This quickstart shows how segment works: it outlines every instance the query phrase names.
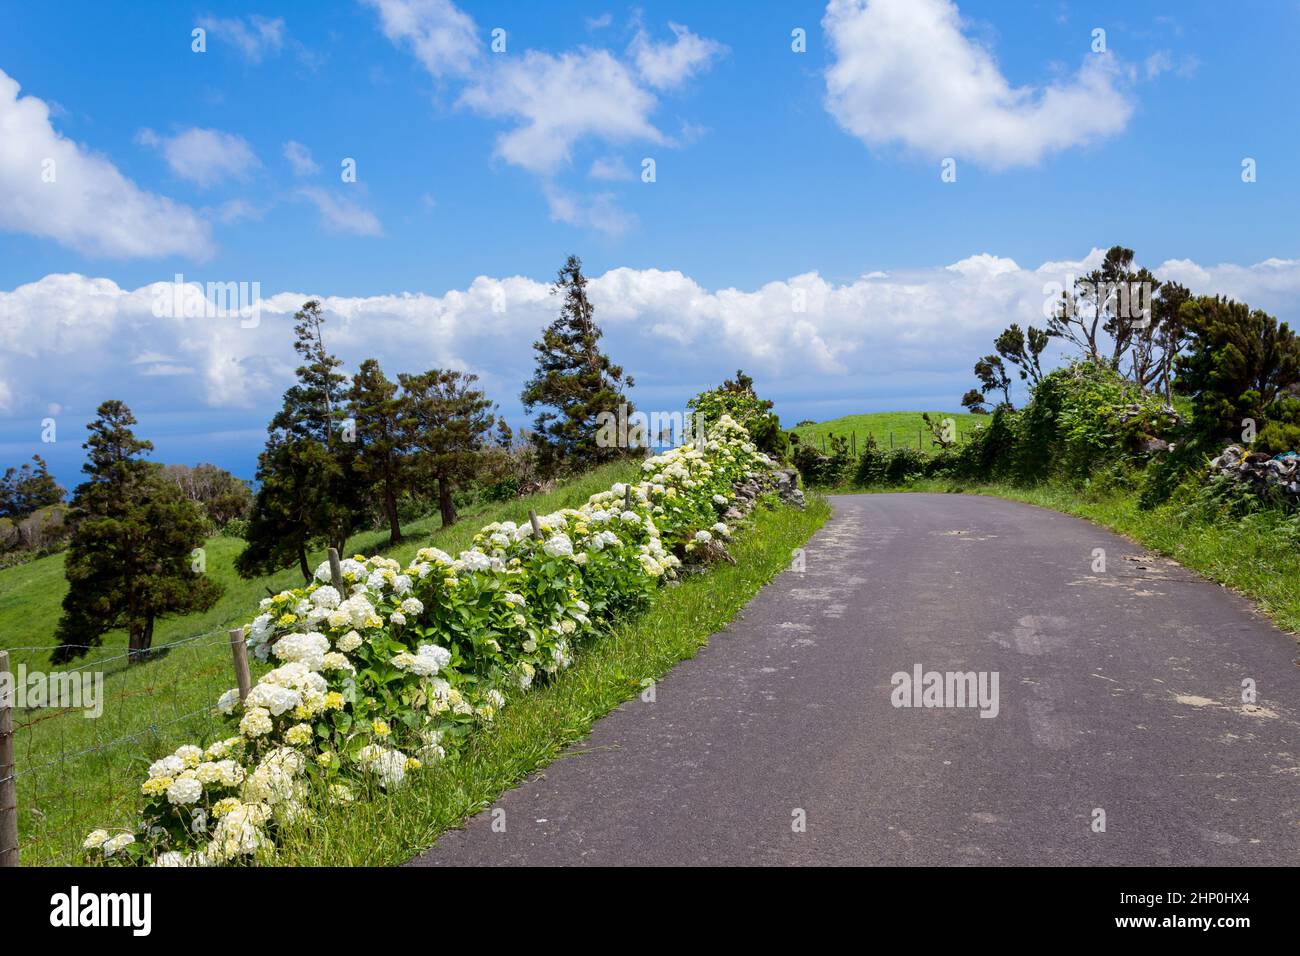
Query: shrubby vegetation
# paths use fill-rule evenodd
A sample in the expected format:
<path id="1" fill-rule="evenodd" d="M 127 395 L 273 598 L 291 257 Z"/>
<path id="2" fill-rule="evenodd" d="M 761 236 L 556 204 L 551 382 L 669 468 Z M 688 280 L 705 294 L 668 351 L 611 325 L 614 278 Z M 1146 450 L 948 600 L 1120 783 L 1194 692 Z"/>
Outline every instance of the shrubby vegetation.
<path id="1" fill-rule="evenodd" d="M 1219 297 L 1188 295 L 1187 290 L 1132 267 L 1132 250 L 1114 247 L 1100 269 L 1083 278 L 1045 330 L 1010 328 L 999 335 L 994 352 L 975 363 L 981 383 L 1003 394 L 984 424 L 954 446 L 935 427 L 930 455 L 911 448 L 884 452 L 870 441 L 854 461 L 839 440 L 824 454 L 809 448 L 796 449 L 795 462 L 807 483 L 903 486 L 926 479 L 944 479 L 956 487 L 998 482 L 1026 488 L 1052 481 L 1080 490 L 1107 488 L 1130 494 L 1146 509 L 1173 502 L 1205 520 L 1237 518 L 1266 509 L 1294 510 L 1298 496 L 1230 475 L 1211 474 L 1206 464 L 1231 444 L 1257 464 L 1300 447 L 1300 338 L 1274 316 Z M 1109 284 L 1145 282 L 1154 290 L 1147 316 L 1131 314 L 1104 293 Z M 1077 345 L 1079 354 L 1060 368 L 1044 372 L 1039 358 L 1049 337 Z M 1009 367 L 1030 385 L 1030 400 L 1019 410 L 1011 405 Z M 982 392 L 966 406 L 982 405 Z"/>

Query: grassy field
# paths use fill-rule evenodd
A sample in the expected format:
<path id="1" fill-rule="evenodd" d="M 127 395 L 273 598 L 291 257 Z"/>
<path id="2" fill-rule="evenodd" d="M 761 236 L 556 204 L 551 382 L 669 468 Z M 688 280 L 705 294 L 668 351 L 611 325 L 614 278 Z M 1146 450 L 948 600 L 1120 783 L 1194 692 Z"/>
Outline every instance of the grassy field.
<path id="1" fill-rule="evenodd" d="M 820 448 L 823 438 L 829 439 L 831 434 L 847 437 L 856 432 L 859 453 L 868 434 L 873 435 L 880 447 L 887 449 L 891 446 L 891 434 L 894 447 L 918 448 L 918 440 L 923 451 L 932 451 L 931 436 L 922 419 L 922 412 L 884 412 L 846 416 L 817 424 L 792 428 L 802 441 Z M 953 418 L 960 439 L 978 424 L 988 421 L 988 416 L 965 413 L 941 412 L 930 412 L 931 419 Z"/>
<path id="2" fill-rule="evenodd" d="M 109 634 L 103 646 L 71 666 L 104 673 L 104 710 L 99 719 L 87 719 L 78 711 L 32 710 L 15 713 L 21 860 L 26 864 L 78 862 L 81 839 L 91 827 L 129 825 L 138 804 L 138 786 L 149 763 L 184 742 L 213 737 L 223 725 L 209 710 L 219 695 L 235 684 L 227 630 L 250 621 L 268 588 L 275 591 L 303 583 L 296 570 L 245 582 L 233 572 L 233 559 L 243 545 L 238 539 L 214 538 L 207 541 L 207 572 L 227 587 L 220 601 L 207 613 L 162 622 L 155 632 L 155 646 L 177 642 L 162 658 L 129 668 L 125 659 L 125 634 Z M 60 555 L 0 571 L 0 647 L 11 649 L 12 667 L 46 670 L 65 585 Z M 387 533 L 360 534 L 349 543 L 349 553 L 386 553 L 399 560 L 410 559 L 418 548 L 432 544 L 454 553 L 467 547 L 480 526 L 494 520 L 525 520 L 529 507 L 543 513 L 580 504 L 592 494 L 636 473 L 635 462 L 600 468 L 551 492 L 466 513 L 459 524 L 442 531 L 435 516 L 404 527 L 407 540 L 393 549 L 386 549 Z M 312 567 L 325 557 L 316 553 Z"/>
<path id="3" fill-rule="evenodd" d="M 582 649 L 574 666 L 551 684 L 511 702 L 491 728 L 476 734 L 457 761 L 444 763 L 419 776 L 419 782 L 390 795 L 374 794 L 349 806 L 324 806 L 309 828 L 290 835 L 277 862 L 284 865 L 398 865 L 434 843 L 439 834 L 486 807 L 526 774 L 552 761 L 566 744 L 581 739 L 596 719 L 642 691 L 644 680 L 657 678 L 681 660 L 692 657 L 713 633 L 725 626 L 762 586 L 790 565 L 792 550 L 802 545 L 830 514 L 825 499 L 812 495 L 807 510 L 759 509 L 753 527 L 740 533 L 730 549 L 737 564 L 719 564 L 673 588 L 659 590 L 647 611 L 620 623 Z"/>
<path id="4" fill-rule="evenodd" d="M 1194 520 L 1178 506 L 1168 505 L 1149 510 L 1139 509 L 1134 493 L 1116 489 L 1094 492 L 1053 481 L 1028 488 L 999 483 L 960 487 L 961 492 L 996 496 L 1029 503 L 1089 520 L 1126 536 L 1151 551 L 1172 558 L 1184 566 L 1251 599 L 1283 630 L 1300 634 L 1300 549 L 1297 545 L 1295 521 L 1278 512 L 1265 512 L 1235 520 Z M 953 491 L 953 484 L 943 481 L 919 481 L 900 488 L 870 488 L 871 492 L 900 491 Z"/>

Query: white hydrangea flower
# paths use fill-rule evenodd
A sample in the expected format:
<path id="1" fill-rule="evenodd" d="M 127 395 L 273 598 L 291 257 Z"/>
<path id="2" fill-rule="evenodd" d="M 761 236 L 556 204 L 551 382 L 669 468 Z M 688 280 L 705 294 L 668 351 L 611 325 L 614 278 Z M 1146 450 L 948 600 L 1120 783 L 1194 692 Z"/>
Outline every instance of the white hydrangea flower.
<path id="1" fill-rule="evenodd" d="M 269 711 L 264 708 L 256 707 L 247 710 L 240 723 L 240 732 L 249 737 L 259 737 L 270 733 L 273 727 Z"/>
<path id="2" fill-rule="evenodd" d="M 401 626 L 406 624 L 406 617 L 399 611 L 395 611 L 389 616 L 390 623 L 396 626 Z"/>
<path id="3" fill-rule="evenodd" d="M 249 713 L 255 710 L 265 710 L 272 716 L 279 716 L 298 707 L 303 702 L 302 693 L 293 688 L 262 681 L 251 689 L 244 705 Z"/>
<path id="4" fill-rule="evenodd" d="M 106 841 L 103 845 L 103 851 L 106 857 L 112 856 L 126 847 L 134 843 L 135 839 L 134 835 L 130 833 L 122 833 Z"/>
<path id="5" fill-rule="evenodd" d="M 361 637 L 357 631 L 351 629 L 338 640 L 336 647 L 341 651 L 345 653 L 349 653 L 360 647 L 363 642 Z"/>
<path id="6" fill-rule="evenodd" d="M 450 663 L 451 656 L 450 651 L 445 648 L 432 644 L 426 644 L 419 645 L 416 654 L 400 654 L 394 657 L 392 661 L 393 665 L 408 670 L 422 677 L 431 677 L 435 675 Z M 398 663 L 401 658 L 402 664 Z"/>
<path id="7" fill-rule="evenodd" d="M 393 789 L 402 784 L 405 778 L 407 757 L 399 751 L 372 744 L 364 747 L 357 753 L 356 762 L 363 770 L 375 774 L 381 786 L 386 789 Z"/>
<path id="8" fill-rule="evenodd" d="M 329 641 L 324 635 L 318 632 L 288 634 L 277 641 L 273 648 L 274 656 L 285 662 L 300 662 L 312 670 L 320 670 L 323 656 L 329 649 Z"/>
<path id="9" fill-rule="evenodd" d="M 323 585 L 315 590 L 311 595 L 311 599 L 316 608 L 330 610 L 337 608 L 341 602 L 341 596 L 336 588 L 330 585 Z"/>
<path id="10" fill-rule="evenodd" d="M 400 609 L 402 613 L 412 616 L 417 616 L 423 613 L 424 609 L 423 603 L 417 598 L 412 597 L 404 599 L 400 604 Z"/>
<path id="11" fill-rule="evenodd" d="M 95 829 L 90 832 L 83 842 L 83 849 L 89 850 L 101 847 L 109 838 L 109 833 L 103 829 Z"/>
<path id="12" fill-rule="evenodd" d="M 553 557 L 568 557 L 573 555 L 573 543 L 566 534 L 558 533 L 547 538 L 542 548 L 546 554 Z"/>
<path id="13" fill-rule="evenodd" d="M 448 553 L 437 548 L 422 548 L 417 554 L 417 558 L 422 561 L 429 561 L 446 565 L 452 565 L 454 561 Z"/>
<path id="14" fill-rule="evenodd" d="M 698 543 L 707 543 L 712 540 L 712 536 L 707 530 L 699 530 L 693 535 L 693 540 Z"/>
<path id="15" fill-rule="evenodd" d="M 331 652 L 324 655 L 322 663 L 322 670 L 327 671 L 346 671 L 355 673 L 355 668 L 348 659 L 345 654 L 338 652 Z"/>
<path id="16" fill-rule="evenodd" d="M 203 787 L 199 780 L 192 777 L 182 777 L 175 780 L 167 789 L 166 794 L 168 801 L 174 805 L 189 805 L 197 802 L 202 795 Z"/>
<path id="17" fill-rule="evenodd" d="M 206 860 L 213 863 L 225 863 L 242 856 L 250 855 L 273 846 L 261 828 L 270 817 L 270 808 L 263 805 L 245 803 L 222 816 L 214 829 L 212 839 L 205 851 Z"/>
<path id="18" fill-rule="evenodd" d="M 184 762 L 174 754 L 162 758 L 149 766 L 147 776 L 151 779 L 157 779 L 165 777 L 175 777 L 185 769 Z"/>
<path id="19" fill-rule="evenodd" d="M 363 627 L 375 613 L 374 607 L 364 594 L 357 593 L 347 598 L 340 606 L 339 610 L 347 613 L 353 627 Z"/>
<path id="20" fill-rule="evenodd" d="M 461 551 L 458 561 L 454 565 L 458 570 L 477 571 L 486 571 L 492 567 L 492 562 L 489 556 L 476 549 Z"/>

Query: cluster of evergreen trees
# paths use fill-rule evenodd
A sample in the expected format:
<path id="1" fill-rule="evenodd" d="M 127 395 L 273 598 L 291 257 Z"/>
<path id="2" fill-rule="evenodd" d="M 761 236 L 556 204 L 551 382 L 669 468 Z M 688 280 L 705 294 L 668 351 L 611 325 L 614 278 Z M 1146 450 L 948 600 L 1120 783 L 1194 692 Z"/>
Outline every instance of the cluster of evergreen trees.
<path id="1" fill-rule="evenodd" d="M 259 488 L 246 536 L 248 545 L 236 564 L 239 574 L 250 577 L 296 564 L 306 580 L 312 574 L 306 555 L 313 542 L 323 541 L 343 552 L 348 539 L 381 514 L 393 543 L 401 539 L 399 502 L 406 497 L 435 499 L 443 526 L 456 522 L 455 494 L 485 474 L 488 454 L 510 448 L 514 436 L 472 374 L 442 368 L 388 379 L 376 358 L 365 359 L 351 380 L 340 371 L 342 362 L 324 346 L 324 319 L 318 301 L 308 301 L 296 315 L 295 348 L 303 362 L 278 414 L 272 419 L 257 473 Z M 544 473 L 583 469 L 623 453 L 621 449 L 600 447 L 596 440 L 598 415 L 617 408 L 632 380 L 599 349 L 601 330 L 596 324 L 579 258 L 570 255 L 558 276 L 554 291 L 563 299 L 560 314 L 535 345 L 537 368 L 521 396 L 526 411 L 539 411 L 530 441 Z"/>
<path id="2" fill-rule="evenodd" d="M 65 565 L 69 586 L 57 632 L 56 663 L 82 655 L 112 630 L 125 628 L 133 657 L 146 656 L 158 618 L 209 608 L 221 593 L 193 555 L 210 529 L 247 512 L 246 547 L 236 560 L 236 571 L 248 578 L 295 565 L 310 580 L 309 549 L 324 544 L 342 551 L 355 532 L 385 523 L 392 543 L 401 539 L 400 505 L 405 497 L 435 500 L 444 526 L 456 522 L 455 493 L 481 478 L 494 455 L 498 460 L 513 444 L 513 434 L 471 374 L 442 368 L 388 379 L 376 358 L 365 359 L 351 378 L 326 346 L 325 319 L 319 301 L 311 300 L 295 316 L 294 347 L 302 363 L 269 425 L 267 442 L 257 461 L 257 492 L 249 507 L 246 491 L 222 479 L 220 469 L 159 465 L 143 459 L 153 445 L 134 436 L 135 417 L 123 402 L 103 402 L 86 443 L 88 480 L 76 488 L 69 515 L 73 530 Z M 616 410 L 632 380 L 603 353 L 579 258 L 570 256 L 560 271 L 554 290 L 562 299 L 560 314 L 535 345 L 537 369 L 521 396 L 526 410 L 539 412 L 528 445 L 547 473 L 581 470 L 627 451 L 597 445 L 598 415 Z M 5 475 L 6 502 L 32 500 L 45 482 L 25 468 L 21 476 Z"/>
<path id="3" fill-rule="evenodd" d="M 296 314 L 294 347 L 302 360 L 295 384 L 286 391 L 281 409 L 269 423 L 267 443 L 257 462 L 258 489 L 246 534 L 247 547 L 235 562 L 240 575 L 252 577 L 296 564 L 306 579 L 311 579 L 307 553 L 314 542 L 323 542 L 343 552 L 350 536 L 373 526 L 376 514 L 382 515 L 393 543 L 401 539 L 398 503 L 405 495 L 435 494 L 444 526 L 456 521 L 453 493 L 474 476 L 478 456 L 510 438 L 473 374 L 435 368 L 420 374 L 399 374 L 397 384 L 388 378 L 375 358 L 366 359 L 352 379 L 340 371 L 342 361 L 325 347 L 324 320 L 319 303 L 312 300 Z"/>

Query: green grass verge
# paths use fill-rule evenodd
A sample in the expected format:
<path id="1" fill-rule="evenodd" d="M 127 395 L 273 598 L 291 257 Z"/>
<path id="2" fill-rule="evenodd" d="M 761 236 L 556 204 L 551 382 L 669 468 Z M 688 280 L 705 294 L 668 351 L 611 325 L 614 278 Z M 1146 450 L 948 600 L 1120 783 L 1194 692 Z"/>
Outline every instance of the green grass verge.
<path id="1" fill-rule="evenodd" d="M 432 845 L 441 833 L 486 807 L 527 774 L 554 760 L 564 746 L 585 736 L 596 719 L 638 694 L 645 678 L 657 678 L 681 660 L 691 657 L 766 584 L 790 564 L 792 550 L 802 545 L 830 514 L 825 499 L 812 495 L 807 511 L 761 508 L 754 515 L 753 526 L 739 533 L 731 549 L 737 565 L 722 564 L 657 593 L 646 612 L 621 622 L 583 647 L 573 667 L 548 685 L 513 699 L 490 728 L 482 728 L 457 758 L 419 773 L 408 786 L 391 794 L 373 793 L 348 806 L 324 806 L 301 831 L 287 834 L 277 864 L 327 866 L 400 864 Z"/>
<path id="2" fill-rule="evenodd" d="M 931 435 L 922 418 L 922 412 L 885 412 L 844 416 L 830 421 L 792 428 L 802 442 L 820 448 L 823 437 L 829 438 L 832 434 L 848 437 L 855 432 L 860 453 L 868 434 L 872 434 L 881 448 L 891 448 L 891 434 L 894 448 L 906 447 L 917 448 L 919 439 L 922 452 L 932 452 Z M 964 439 L 975 426 L 989 421 L 989 415 L 931 411 L 931 418 L 941 421 L 947 417 L 954 420 L 960 438 Z"/>
<path id="3" fill-rule="evenodd" d="M 1279 627 L 1291 633 L 1300 633 L 1300 549 L 1295 541 L 1295 522 L 1279 512 L 1264 512 L 1238 519 L 1196 520 L 1179 505 L 1167 505 L 1148 510 L 1139 509 L 1135 493 L 1123 489 L 1083 490 L 1057 481 L 1025 488 L 1002 483 L 957 486 L 945 481 L 919 481 L 903 487 L 847 490 L 875 492 L 894 491 L 960 492 L 995 496 L 1037 505 L 1091 521 L 1126 536 L 1151 551 L 1167 556 L 1184 566 L 1251 599 Z"/>
<path id="4" fill-rule="evenodd" d="M 262 596 L 303 583 L 296 569 L 245 582 L 234 573 L 233 562 L 243 543 L 237 539 L 213 538 L 205 543 L 207 571 L 227 589 L 210 611 L 160 622 L 155 637 L 155 646 L 199 635 L 207 636 L 174 647 L 158 660 L 127 667 L 124 633 L 108 634 L 104 646 L 70 666 L 104 674 L 102 717 L 86 719 L 79 711 L 21 710 L 14 714 L 21 861 L 26 865 L 80 862 L 80 843 L 90 828 L 132 826 L 140 803 L 139 787 L 149 763 L 183 743 L 229 735 L 229 727 L 210 711 L 218 696 L 236 683 L 226 631 L 251 619 Z M 383 553 L 405 563 L 421 547 L 435 545 L 453 554 L 470 546 L 472 537 L 484 523 L 503 520 L 525 521 L 529 508 L 544 513 L 581 504 L 592 494 L 637 474 L 637 462 L 623 462 L 594 470 L 547 493 L 468 511 L 459 523 L 444 531 L 435 516 L 404 526 L 405 541 L 389 549 L 385 532 L 354 536 L 348 547 L 349 553 Z M 0 571 L 0 648 L 36 648 L 12 651 L 12 666 L 45 671 L 66 585 L 61 554 Z M 255 680 L 267 667 L 253 663 Z M 312 567 L 325 559 L 320 552 L 312 556 Z"/>

